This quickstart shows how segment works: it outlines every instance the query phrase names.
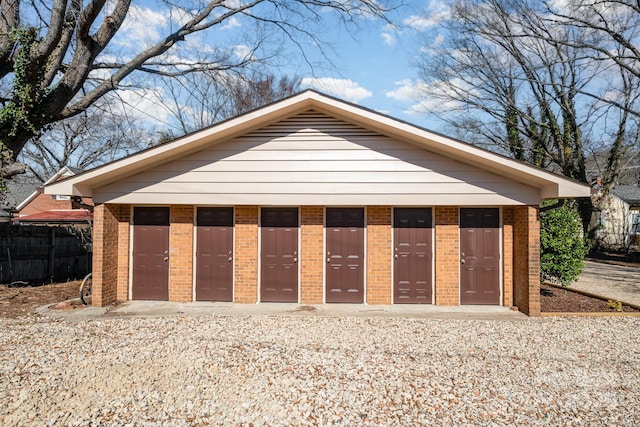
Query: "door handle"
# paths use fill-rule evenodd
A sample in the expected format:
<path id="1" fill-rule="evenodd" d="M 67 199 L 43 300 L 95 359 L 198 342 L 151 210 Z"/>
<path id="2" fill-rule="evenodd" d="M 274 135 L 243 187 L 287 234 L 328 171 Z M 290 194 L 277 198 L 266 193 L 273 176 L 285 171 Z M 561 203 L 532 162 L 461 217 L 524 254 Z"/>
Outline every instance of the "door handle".
<path id="1" fill-rule="evenodd" d="M 297 263 L 297 258 L 293 258 L 293 262 L 296 263 Z"/>
<path id="2" fill-rule="evenodd" d="M 228 262 L 231 262 L 233 258 L 231 257 L 229 257 L 228 260 Z"/>
<path id="3" fill-rule="evenodd" d="M 170 257 L 165 256 L 164 259 L 165 262 L 167 262 L 169 258 Z"/>
<path id="4" fill-rule="evenodd" d="M 394 257 L 394 259 L 398 259 L 399 258 L 398 254 L 395 254 Z"/>
<path id="5" fill-rule="evenodd" d="M 465 264 L 465 260 L 463 258 L 461 261 L 461 264 Z"/>

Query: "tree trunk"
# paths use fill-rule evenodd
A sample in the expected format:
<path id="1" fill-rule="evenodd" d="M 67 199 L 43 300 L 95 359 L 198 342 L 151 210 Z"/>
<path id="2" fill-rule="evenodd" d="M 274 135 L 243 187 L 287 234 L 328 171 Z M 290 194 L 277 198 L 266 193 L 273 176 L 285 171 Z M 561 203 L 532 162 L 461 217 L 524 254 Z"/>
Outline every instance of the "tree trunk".
<path id="1" fill-rule="evenodd" d="M 10 179 L 17 175 L 25 173 L 27 168 L 27 165 L 23 163 L 12 161 L 5 164 L 3 161 L 0 179 Z"/>

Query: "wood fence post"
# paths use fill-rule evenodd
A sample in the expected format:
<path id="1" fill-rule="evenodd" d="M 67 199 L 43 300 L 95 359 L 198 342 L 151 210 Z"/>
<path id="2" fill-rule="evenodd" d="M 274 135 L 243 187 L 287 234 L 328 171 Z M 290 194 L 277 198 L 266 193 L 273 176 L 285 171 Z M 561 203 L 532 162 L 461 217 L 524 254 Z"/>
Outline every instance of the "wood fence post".
<path id="1" fill-rule="evenodd" d="M 55 264 L 55 251 L 56 231 L 56 227 L 51 227 L 50 240 L 48 255 L 48 275 L 50 280 L 52 280 L 54 276 Z"/>

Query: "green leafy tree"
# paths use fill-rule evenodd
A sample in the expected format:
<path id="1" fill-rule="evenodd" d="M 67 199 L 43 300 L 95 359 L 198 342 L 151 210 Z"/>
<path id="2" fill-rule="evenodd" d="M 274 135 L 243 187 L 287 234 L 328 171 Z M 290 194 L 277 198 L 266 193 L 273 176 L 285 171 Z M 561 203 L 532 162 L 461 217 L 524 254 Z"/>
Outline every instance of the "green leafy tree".
<path id="1" fill-rule="evenodd" d="M 576 203 L 572 201 L 566 203 L 559 207 L 541 212 L 540 216 L 541 226 L 541 269 L 543 277 L 558 281 L 564 286 L 568 286 L 577 279 L 584 265 L 584 258 L 588 250 L 588 245 L 583 233 L 580 216 Z"/>

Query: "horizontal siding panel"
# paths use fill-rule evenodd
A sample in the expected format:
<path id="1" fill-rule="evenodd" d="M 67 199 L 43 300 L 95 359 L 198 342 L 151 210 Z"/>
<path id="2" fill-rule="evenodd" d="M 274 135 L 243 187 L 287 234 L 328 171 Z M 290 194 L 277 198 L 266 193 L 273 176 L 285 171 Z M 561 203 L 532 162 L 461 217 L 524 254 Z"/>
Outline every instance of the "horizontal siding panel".
<path id="1" fill-rule="evenodd" d="M 289 151 L 283 150 L 261 150 L 233 151 L 229 150 L 203 151 L 196 156 L 190 156 L 184 160 L 213 161 L 269 161 L 274 160 L 295 162 L 312 160 L 319 161 L 347 160 L 358 161 L 380 161 L 402 159 L 419 158 L 424 156 L 424 150 L 412 149 L 375 151 L 371 150 L 360 149 L 358 150 L 293 150 Z"/>
<path id="2" fill-rule="evenodd" d="M 374 183 L 333 183 L 319 182 L 311 183 L 289 182 L 263 182 L 258 181 L 247 183 L 236 183 L 198 182 L 186 183 L 166 182 L 142 185 L 134 182 L 120 183 L 103 187 L 98 191 L 113 192 L 166 193 L 233 194 L 307 194 L 382 194 L 400 193 L 407 194 L 427 194 L 431 195 L 442 194 L 474 194 L 499 193 L 528 192 L 525 186 L 515 183 L 486 183 L 482 186 L 465 183 L 440 183 L 436 185 L 421 183 L 407 183 L 397 184 L 392 182 Z"/>
<path id="3" fill-rule="evenodd" d="M 304 114 L 304 113 L 292 118 L 286 119 L 252 133 L 256 135 L 278 135 L 284 133 L 291 133 L 295 132 L 303 134 L 308 133 L 322 133 L 340 136 L 373 135 L 377 134 L 370 130 L 362 128 L 356 125 L 347 123 L 320 113 L 312 114 Z"/>
<path id="4" fill-rule="evenodd" d="M 203 205 L 250 205 L 273 206 L 283 205 L 292 206 L 388 206 L 487 206 L 514 205 L 533 205 L 539 203 L 539 198 L 521 194 L 485 195 L 471 194 L 463 196 L 459 195 L 416 195 L 390 194 L 382 196 L 360 195 L 342 195 L 338 194 L 324 195 L 262 194 L 241 194 L 209 195 L 185 193 L 175 194 L 155 194 L 151 193 L 141 194 L 113 194 L 101 192 L 94 194 L 94 202 L 99 203 L 149 204 L 180 204 Z"/>
<path id="5" fill-rule="evenodd" d="M 237 150 L 241 151 L 248 150 L 262 151 L 269 150 L 355 150 L 359 149 L 364 150 L 372 149 L 379 150 L 389 150 L 398 149 L 398 144 L 389 138 L 378 136 L 370 136 L 351 137 L 347 140 L 343 138 L 335 138 L 324 135 L 305 135 L 293 134 L 286 137 L 272 139 L 261 137 L 244 137 L 225 142 L 211 148 L 211 150 Z"/>
<path id="6" fill-rule="evenodd" d="M 314 182 L 335 183 L 347 182 L 356 183 L 420 183 L 424 185 L 437 185 L 441 183 L 470 182 L 477 184 L 502 182 L 496 180 L 495 176 L 476 170 L 469 170 L 446 175 L 433 171 L 410 171 L 387 173 L 381 171 L 375 172 L 364 172 L 358 173 L 339 171 L 328 173 L 321 171 L 300 171 L 286 172 L 280 171 L 258 172 L 251 174 L 241 171 L 195 171 L 176 175 L 168 172 L 150 172 L 133 176 L 126 180 L 131 183 L 144 183 L 149 184 L 161 182 L 185 183 L 194 182 L 208 183 L 212 182 L 221 183 L 285 182 L 316 183 Z"/>
<path id="7" fill-rule="evenodd" d="M 408 162 L 396 159 L 372 162 L 368 161 L 341 160 L 323 161 L 312 160 L 295 162 L 278 160 L 266 161 L 223 161 L 215 163 L 204 160 L 191 160 L 187 161 L 181 160 L 157 167 L 157 171 L 180 173 L 216 171 L 239 171 L 248 173 L 276 171 L 289 172 L 304 171 L 327 172 L 339 171 L 354 172 L 390 172 L 413 171 L 436 171 L 446 174 L 467 171 L 474 169 L 457 162 L 449 161 L 444 163 L 430 160 L 415 160 Z"/>
<path id="8" fill-rule="evenodd" d="M 235 205 L 239 204 L 288 205 L 395 205 L 399 206 L 424 205 L 464 205 L 537 204 L 541 198 L 539 190 L 507 179 L 487 171 L 356 126 L 315 112 L 308 112 L 231 140 L 212 145 L 202 150 L 94 190 L 94 198 L 97 202 L 128 203 L 171 203 Z"/>

